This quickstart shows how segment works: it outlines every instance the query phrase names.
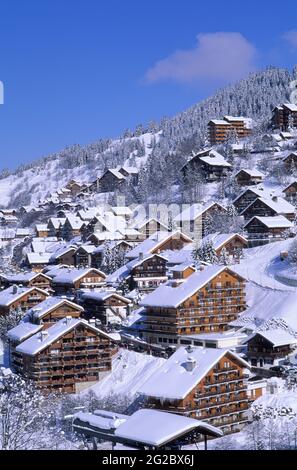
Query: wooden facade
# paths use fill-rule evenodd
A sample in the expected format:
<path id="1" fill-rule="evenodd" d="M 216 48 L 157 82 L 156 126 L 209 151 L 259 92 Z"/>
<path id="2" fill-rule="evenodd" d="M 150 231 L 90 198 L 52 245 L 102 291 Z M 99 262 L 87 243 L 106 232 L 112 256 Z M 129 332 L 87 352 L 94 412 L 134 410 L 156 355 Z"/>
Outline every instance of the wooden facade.
<path id="1" fill-rule="evenodd" d="M 262 221 L 257 217 L 253 217 L 252 219 L 248 221 L 244 227 L 248 235 L 248 240 L 261 240 L 267 242 L 272 239 L 275 240 L 281 240 L 287 237 L 288 230 L 290 230 L 287 224 L 280 224 L 276 226 L 269 227 Z"/>
<path id="2" fill-rule="evenodd" d="M 24 313 L 31 308 L 32 308 L 47 298 L 48 294 L 46 291 L 40 289 L 35 287 L 29 288 L 20 288 L 16 286 L 13 286 L 1 292 L 2 295 L 5 295 L 5 292 L 13 288 L 13 294 L 10 299 L 10 301 L 5 304 L 0 303 L 0 316 L 9 314 L 12 310 L 19 310 Z"/>
<path id="3" fill-rule="evenodd" d="M 106 335 L 97 332 L 84 323 L 80 323 L 67 332 L 40 351 L 33 355 L 26 354 L 22 352 L 18 352 L 18 346 L 12 353 L 12 365 L 14 370 L 18 373 L 25 376 L 33 381 L 37 387 L 53 392 L 74 393 L 97 382 L 102 375 L 111 370 L 111 352 L 114 347 L 111 342 L 111 339 Z M 46 339 L 46 331 L 42 331 L 37 333 L 40 337 L 40 342 Z"/>
<path id="4" fill-rule="evenodd" d="M 71 271 L 69 271 L 69 276 L 61 274 L 61 276 L 59 275 L 54 278 L 52 285 L 57 295 L 73 294 L 74 296 L 78 289 L 85 288 L 90 288 L 99 287 L 103 285 L 105 280 L 105 274 L 98 270 L 94 268 L 90 268 L 86 273 L 80 273 L 76 276 L 72 276 Z"/>
<path id="5" fill-rule="evenodd" d="M 250 174 L 250 172 L 243 169 L 242 169 L 235 175 L 235 179 L 238 185 L 243 186 L 255 185 L 261 183 L 263 180 L 263 176 Z"/>
<path id="6" fill-rule="evenodd" d="M 246 309 L 245 292 L 245 280 L 227 268 L 225 269 L 181 303 L 177 308 L 158 307 L 146 305 L 145 316 L 142 322 L 142 336 L 150 343 L 177 343 L 180 336 L 210 332 L 221 332 L 226 331 L 228 327 L 228 323 L 237 319 L 238 314 Z"/>
<path id="7" fill-rule="evenodd" d="M 234 132 L 238 139 L 245 138 L 251 135 L 251 129 L 246 127 L 246 123 L 244 118 L 236 117 L 226 116 L 221 120 L 216 120 L 216 119 L 209 121 L 208 126 L 208 135 L 209 141 L 211 145 L 217 145 L 224 142 L 227 138 L 230 131 Z"/>
<path id="8" fill-rule="evenodd" d="M 297 106 L 293 104 L 289 103 L 288 103 L 283 104 L 283 105 L 275 107 L 273 111 L 272 122 L 273 127 L 283 130 L 287 130 L 289 126 L 289 116 L 293 117 L 292 118 L 292 123 L 294 127 L 297 127 Z"/>
<path id="9" fill-rule="evenodd" d="M 296 205 L 297 199 L 297 181 L 294 181 L 282 191 L 284 194 L 285 199 L 289 202 L 294 205 Z"/>
<path id="10" fill-rule="evenodd" d="M 152 397 L 149 398 L 149 407 L 156 408 L 162 410 L 181 414 L 204 421 L 222 429 L 227 433 L 239 431 L 248 420 L 247 411 L 249 407 L 248 402 L 246 378 L 245 370 L 240 362 L 232 355 L 227 352 L 206 374 L 192 389 L 184 399 L 178 400 L 159 399 Z"/>
<path id="11" fill-rule="evenodd" d="M 292 341 L 287 344 L 283 344 L 276 346 L 270 341 L 259 333 L 260 334 L 256 334 L 246 341 L 247 347 L 247 355 L 248 359 L 252 366 L 257 367 L 261 367 L 268 368 L 274 365 L 279 365 L 279 360 L 283 360 L 289 358 L 289 356 L 293 354 L 296 349 L 297 343 L 297 339 L 294 345 Z"/>
<path id="12" fill-rule="evenodd" d="M 136 287 L 142 292 L 151 291 L 157 288 L 160 284 L 164 282 L 168 279 L 166 271 L 167 271 L 166 266 L 167 260 L 161 256 L 156 255 L 143 259 L 143 262 L 140 258 L 136 265 L 131 269 L 130 274 L 132 283 L 132 287 Z"/>
<path id="13" fill-rule="evenodd" d="M 255 216 L 264 217 L 271 217 L 279 215 L 284 215 L 289 221 L 294 221 L 295 217 L 295 212 L 280 212 L 271 207 L 268 200 L 257 198 L 245 209 L 241 213 L 247 221 L 248 220 Z M 272 197 L 271 202 L 275 203 L 279 202 L 277 197 Z"/>

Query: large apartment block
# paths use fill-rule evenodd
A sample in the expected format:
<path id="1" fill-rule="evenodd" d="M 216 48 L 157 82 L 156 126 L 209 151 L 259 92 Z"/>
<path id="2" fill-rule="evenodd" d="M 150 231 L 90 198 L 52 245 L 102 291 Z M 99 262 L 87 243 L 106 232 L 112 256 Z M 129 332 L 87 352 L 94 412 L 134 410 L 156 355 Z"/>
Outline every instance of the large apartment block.
<path id="1" fill-rule="evenodd" d="M 212 265 L 206 267 L 201 271 L 196 272 L 189 276 L 182 284 L 162 285 L 142 300 L 141 304 L 145 309 L 141 323 L 141 335 L 147 342 L 156 344 L 161 343 L 177 344 L 183 335 L 192 335 L 209 332 L 222 332 L 226 330 L 229 322 L 234 321 L 240 312 L 246 309 L 245 296 L 245 279 L 226 267 Z"/>

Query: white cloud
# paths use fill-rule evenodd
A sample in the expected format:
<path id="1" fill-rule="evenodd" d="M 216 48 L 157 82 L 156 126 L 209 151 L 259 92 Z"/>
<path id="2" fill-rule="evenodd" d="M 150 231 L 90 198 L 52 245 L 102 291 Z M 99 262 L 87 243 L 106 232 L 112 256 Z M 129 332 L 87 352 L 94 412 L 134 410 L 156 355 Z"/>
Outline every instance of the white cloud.
<path id="1" fill-rule="evenodd" d="M 146 72 L 146 81 L 151 83 L 163 80 L 171 80 L 181 82 L 194 82 L 210 80 L 216 82 L 230 82 L 236 80 L 245 76 L 256 68 L 255 64 L 256 50 L 252 44 L 239 33 L 235 32 L 217 32 L 215 33 L 205 33 L 197 35 L 197 44 L 195 48 L 187 50 L 178 50 L 166 58 L 158 61 Z"/>
<path id="2" fill-rule="evenodd" d="M 287 40 L 289 44 L 295 48 L 297 48 L 297 30 L 291 30 L 284 33 L 283 37 Z"/>

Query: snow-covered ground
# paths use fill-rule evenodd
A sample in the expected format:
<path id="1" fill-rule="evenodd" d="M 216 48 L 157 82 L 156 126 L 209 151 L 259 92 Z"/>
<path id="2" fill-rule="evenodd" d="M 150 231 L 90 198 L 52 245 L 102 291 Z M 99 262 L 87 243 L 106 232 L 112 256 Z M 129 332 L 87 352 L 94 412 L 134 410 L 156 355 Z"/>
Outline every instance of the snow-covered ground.
<path id="1" fill-rule="evenodd" d="M 241 260 L 240 264 L 233 265 L 232 268 L 246 279 L 259 286 L 284 291 L 290 291 L 294 290 L 292 287 L 280 282 L 276 279 L 276 275 L 280 273 L 283 270 L 288 268 L 288 262 L 280 260 L 280 253 L 287 250 L 292 242 L 292 239 L 288 239 L 283 241 L 270 243 L 265 245 L 244 250 L 244 259 Z"/>
<path id="2" fill-rule="evenodd" d="M 164 359 L 123 349 L 114 357 L 113 361 L 112 372 L 99 382 L 91 387 L 85 390 L 81 393 L 92 391 L 99 397 L 106 397 L 110 395 L 120 395 L 126 397 L 134 397 L 140 388 L 147 379 L 164 363 L 165 359 Z"/>
<path id="3" fill-rule="evenodd" d="M 66 185 L 72 179 L 82 182 L 90 182 L 95 180 L 100 174 L 96 168 L 91 170 L 87 165 L 82 165 L 71 169 L 61 168 L 61 159 L 54 160 L 45 162 L 30 169 L 9 176 L 0 180 L 1 207 L 8 207 L 12 198 L 14 198 L 20 194 L 26 193 L 31 196 L 31 204 L 35 204 L 49 194 L 52 194 Z M 120 140 L 116 139 L 111 142 L 109 147 L 106 152 L 114 150 L 125 140 L 138 140 L 144 144 L 144 156 L 139 156 L 135 153 L 130 155 L 123 164 L 127 166 L 131 164 L 129 160 L 133 157 L 134 165 L 139 168 L 145 163 L 152 150 L 151 143 L 154 137 L 157 143 L 162 132 L 155 133 L 157 134 L 145 133 L 138 137 L 134 137 Z"/>

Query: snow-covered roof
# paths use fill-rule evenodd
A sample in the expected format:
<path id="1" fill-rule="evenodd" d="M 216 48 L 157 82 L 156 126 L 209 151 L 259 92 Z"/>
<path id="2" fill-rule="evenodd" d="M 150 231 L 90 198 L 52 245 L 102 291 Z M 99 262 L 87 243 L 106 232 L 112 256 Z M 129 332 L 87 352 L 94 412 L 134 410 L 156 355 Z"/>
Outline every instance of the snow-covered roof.
<path id="1" fill-rule="evenodd" d="M 179 347 L 170 358 L 154 373 L 150 377 L 140 388 L 139 392 L 147 396 L 169 399 L 184 399 L 199 383 L 217 363 L 217 362 L 227 354 L 233 359 L 241 364 L 244 368 L 250 368 L 250 365 L 238 355 L 227 349 L 209 348 L 197 347 L 193 346 L 190 353 L 186 347 Z M 186 366 L 189 359 L 194 366 L 191 371 L 187 370 Z"/>
<path id="2" fill-rule="evenodd" d="M 82 245 L 77 248 L 77 252 L 82 250 L 83 251 L 89 254 L 93 253 L 97 248 L 95 245 L 87 244 L 83 245 Z"/>
<path id="3" fill-rule="evenodd" d="M 115 291 L 84 291 L 81 297 L 83 301 L 84 300 L 92 300 L 100 302 L 103 302 L 111 297 L 115 297 L 125 303 L 128 304 L 130 303 L 130 300 L 121 295 Z"/>
<path id="4" fill-rule="evenodd" d="M 37 253 L 33 252 L 31 253 L 27 253 L 27 257 L 29 264 L 48 264 L 50 260 L 51 256 L 51 253 Z"/>
<path id="5" fill-rule="evenodd" d="M 180 304 L 193 295 L 200 289 L 210 282 L 214 278 L 224 271 L 229 272 L 243 279 L 242 277 L 224 266 L 211 265 L 204 268 L 203 271 L 199 271 L 194 273 L 189 277 L 178 287 L 171 287 L 167 285 L 162 285 L 146 296 L 140 303 L 140 305 L 145 306 L 158 307 L 177 308 Z"/>
<path id="6" fill-rule="evenodd" d="M 66 318 L 60 320 L 53 325 L 45 331 L 41 331 L 32 336 L 26 340 L 16 347 L 16 351 L 27 355 L 34 356 L 53 343 L 70 331 L 80 325 L 84 325 L 91 329 L 96 333 L 104 336 L 112 340 L 109 334 L 100 330 L 85 320 L 81 319 Z"/>
<path id="7" fill-rule="evenodd" d="M 222 210 L 226 212 L 226 210 L 220 203 L 216 202 L 209 202 L 211 203 L 203 204 L 195 203 L 193 204 L 189 207 L 184 210 L 174 218 L 174 222 L 187 221 L 193 221 L 200 217 L 207 211 L 213 207 L 214 205 L 219 207 Z"/>
<path id="8" fill-rule="evenodd" d="M 167 259 L 165 257 L 158 254 L 148 254 L 141 257 L 140 255 L 139 257 L 128 262 L 126 265 L 130 272 L 133 268 L 134 268 L 143 264 L 143 262 L 147 261 L 152 258 L 157 257 L 163 260 L 167 261 Z"/>
<path id="9" fill-rule="evenodd" d="M 62 297 L 58 297 L 52 296 L 54 297 L 49 297 L 45 300 L 40 303 L 35 307 L 28 310 L 27 315 L 30 316 L 31 314 L 34 319 L 40 319 L 45 315 L 51 311 L 63 305 L 67 305 L 76 309 L 82 312 L 84 311 L 83 307 L 80 306 L 66 299 L 60 298 Z"/>
<path id="10" fill-rule="evenodd" d="M 240 214 L 244 214 L 248 209 L 254 205 L 256 201 L 260 201 L 264 204 L 269 207 L 278 214 L 290 214 L 295 212 L 295 207 L 283 198 L 282 197 L 278 197 L 277 196 L 275 200 L 269 198 L 259 197 L 258 198 L 251 202 Z"/>
<path id="11" fill-rule="evenodd" d="M 122 417 L 114 413 L 109 416 L 105 416 L 97 415 L 94 411 L 94 413 L 79 412 L 74 415 L 74 418 L 79 420 L 101 430 L 114 430 L 127 419 L 128 415 L 121 415 Z"/>
<path id="12" fill-rule="evenodd" d="M 138 168 L 136 167 L 128 167 L 124 166 L 119 169 L 119 170 L 123 170 L 130 174 L 138 174 L 139 172 Z"/>
<path id="13" fill-rule="evenodd" d="M 12 283 L 18 284 L 19 283 L 24 283 L 32 281 L 35 278 L 40 275 L 43 276 L 49 280 L 51 279 L 43 273 L 37 273 L 33 271 L 30 272 L 20 273 L 17 274 L 7 275 L 4 276 L 7 281 L 7 282 Z"/>
<path id="14" fill-rule="evenodd" d="M 212 166 L 216 166 L 231 167 L 231 164 L 227 162 L 223 156 L 216 151 L 215 150 L 211 150 L 208 156 L 205 156 L 199 157 L 200 160 Z"/>
<path id="15" fill-rule="evenodd" d="M 76 246 L 72 245 L 64 245 L 56 250 L 52 255 L 50 259 L 51 262 L 53 262 L 59 258 L 60 257 L 72 251 L 75 252 L 77 248 Z"/>
<path id="16" fill-rule="evenodd" d="M 109 240 L 107 241 L 118 240 L 123 240 L 123 235 L 118 231 L 113 231 L 115 232 L 110 231 L 98 232 L 96 231 L 88 237 L 88 240 L 93 237 L 95 237 L 98 241 L 102 241 Z"/>
<path id="17" fill-rule="evenodd" d="M 283 329 L 270 329 L 272 330 L 258 331 L 254 332 L 252 335 L 247 338 L 244 342 L 247 342 L 253 338 L 254 336 L 259 335 L 266 339 L 268 341 L 275 347 L 283 346 L 284 345 L 297 344 L 297 338 L 293 336 L 290 332 Z"/>
<path id="18" fill-rule="evenodd" d="M 118 216 L 123 216 L 127 215 L 131 216 L 132 214 L 132 212 L 130 208 L 126 206 L 114 206 L 111 208 L 115 215 Z"/>
<path id="19" fill-rule="evenodd" d="M 84 222 L 80 217 L 72 215 L 73 216 L 68 215 L 66 219 L 66 222 L 68 222 L 73 230 L 80 230 L 81 228 L 84 224 Z"/>
<path id="20" fill-rule="evenodd" d="M 189 262 L 183 262 L 185 263 L 177 264 L 171 268 L 171 271 L 176 272 L 182 272 L 189 268 L 194 270 L 195 272 L 196 270 L 196 268 Z"/>
<path id="21" fill-rule="evenodd" d="M 228 122 L 222 119 L 211 119 L 213 120 L 208 121 L 217 125 L 221 125 L 230 126 L 232 125 Z"/>
<path id="22" fill-rule="evenodd" d="M 202 245 L 206 243 L 211 242 L 215 250 L 217 250 L 227 243 L 235 237 L 239 237 L 244 243 L 248 244 L 248 242 L 246 238 L 241 235 L 237 233 L 227 233 L 227 234 L 216 232 L 217 233 L 213 233 L 209 234 L 202 239 L 201 242 Z"/>
<path id="23" fill-rule="evenodd" d="M 159 447 L 195 429 L 202 432 L 204 434 L 208 434 L 214 436 L 220 436 L 224 433 L 210 424 L 195 419 L 171 413 L 167 413 L 163 411 L 148 409 L 140 409 L 130 416 L 120 425 L 116 429 L 114 433 L 117 437 L 131 441 L 135 441 L 147 445 Z"/>
<path id="24" fill-rule="evenodd" d="M 59 218 L 53 217 L 49 219 L 49 223 L 51 223 L 55 229 L 59 229 L 62 225 L 63 226 L 66 220 L 66 218 Z"/>
<path id="25" fill-rule="evenodd" d="M 28 322 L 24 322 L 22 321 L 15 327 L 11 329 L 7 332 L 7 336 L 10 340 L 19 342 L 23 341 L 34 334 L 41 330 L 43 327 L 43 325 L 39 325 Z"/>
<path id="26" fill-rule="evenodd" d="M 291 111 L 296 112 L 297 112 L 297 105 L 293 103 L 285 103 L 282 105 Z"/>
<path id="27" fill-rule="evenodd" d="M 255 216 L 246 223 L 244 227 L 246 227 L 250 224 L 252 220 L 256 219 L 258 220 L 268 228 L 289 228 L 293 227 L 293 223 L 289 221 L 285 216 L 279 215 L 280 216 L 269 217 L 265 217 Z"/>
<path id="28" fill-rule="evenodd" d="M 239 174 L 243 172 L 250 176 L 251 177 L 259 177 L 264 178 L 265 175 L 263 173 L 256 169 L 240 169 L 235 175 L 235 177 L 239 175 Z"/>
<path id="29" fill-rule="evenodd" d="M 156 232 L 136 246 L 136 247 L 131 250 L 126 254 L 126 258 L 131 259 L 139 257 L 140 253 L 151 253 L 154 251 L 158 250 L 158 247 L 165 243 L 168 240 L 172 238 L 183 238 L 187 242 L 192 243 L 192 239 L 186 235 L 179 231 L 172 232 L 160 231 L 161 232 Z"/>
<path id="30" fill-rule="evenodd" d="M 168 231 L 168 226 L 167 226 L 162 222 L 156 218 L 152 217 L 153 218 L 148 218 L 137 222 L 133 224 L 133 228 L 140 230 L 141 229 L 152 222 L 153 222 L 160 225 L 162 227 L 167 231 Z"/>
<path id="31" fill-rule="evenodd" d="M 256 186 L 258 187 L 249 187 L 247 188 L 238 195 L 232 202 L 233 204 L 244 195 L 246 194 L 244 193 L 251 192 L 255 194 L 255 195 L 259 197 L 263 197 L 269 199 L 271 198 L 271 191 L 261 186 Z"/>
<path id="32" fill-rule="evenodd" d="M 105 279 L 105 274 L 97 269 L 93 268 L 89 268 L 81 269 L 80 269 L 75 268 L 67 270 L 65 269 L 61 272 L 56 275 L 53 280 L 54 284 L 67 284 L 72 285 L 73 283 L 86 276 L 88 276 L 89 273 L 94 272 L 99 276 Z"/>
<path id="33" fill-rule="evenodd" d="M 24 295 L 28 294 L 33 291 L 37 291 L 48 296 L 47 292 L 39 288 L 35 287 L 21 287 L 11 286 L 6 289 L 0 291 L 0 306 L 4 307 L 8 307 Z"/>
<path id="34" fill-rule="evenodd" d="M 118 169 L 108 169 L 105 174 L 109 172 L 113 174 L 116 178 L 120 180 L 124 180 L 125 178 L 125 176 L 121 173 L 120 173 Z"/>

